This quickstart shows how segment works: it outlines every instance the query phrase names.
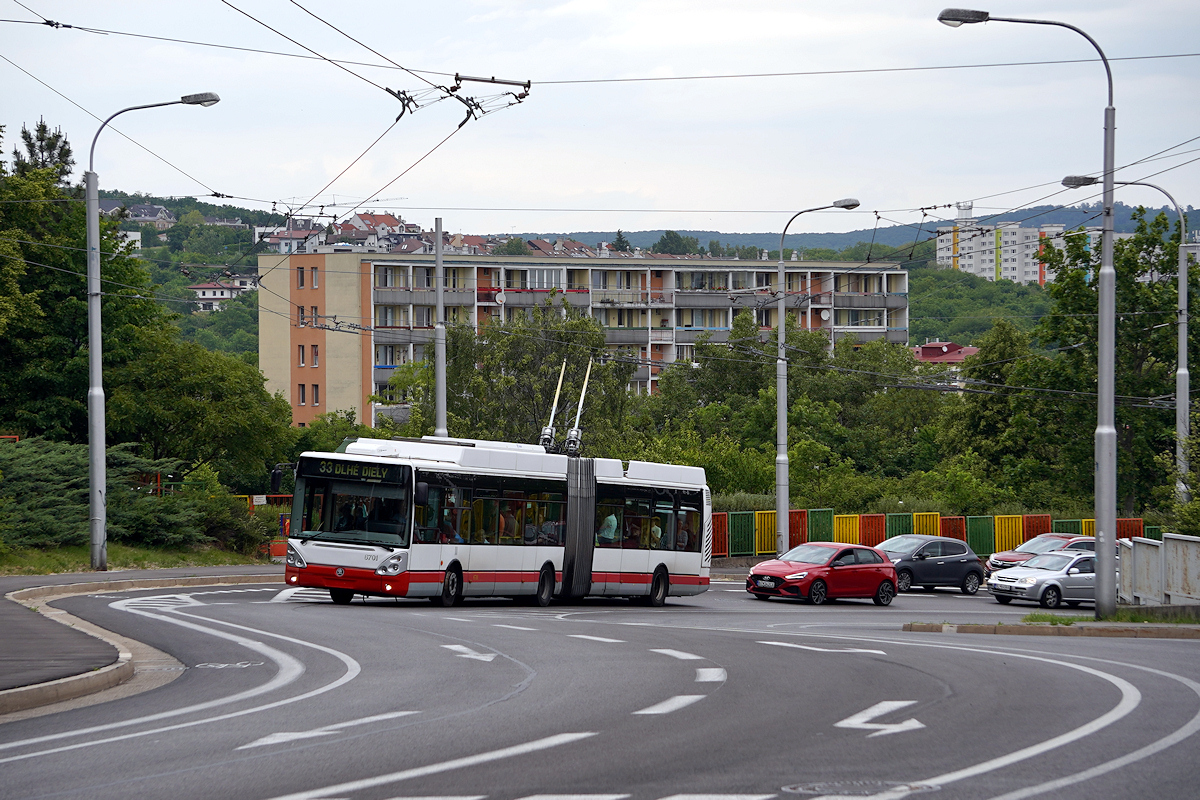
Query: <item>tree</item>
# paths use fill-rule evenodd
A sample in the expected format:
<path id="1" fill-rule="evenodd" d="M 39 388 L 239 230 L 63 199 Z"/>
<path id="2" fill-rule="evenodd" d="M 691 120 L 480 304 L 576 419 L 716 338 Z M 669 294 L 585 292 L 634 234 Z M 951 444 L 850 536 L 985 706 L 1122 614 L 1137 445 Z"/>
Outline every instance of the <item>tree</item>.
<path id="1" fill-rule="evenodd" d="M 629 242 L 620 229 L 618 229 L 614 240 L 611 244 L 611 250 L 622 252 L 630 252 L 632 248 Z"/>
<path id="2" fill-rule="evenodd" d="M 26 153 L 22 153 L 15 147 L 13 153 L 13 170 L 15 175 L 24 176 L 33 170 L 51 169 L 58 183 L 65 183 L 74 165 L 72 150 L 65 134 L 57 126 L 52 132 L 44 119 L 40 119 L 32 133 L 23 124 L 21 134 Z"/>
<path id="3" fill-rule="evenodd" d="M 515 256 L 526 256 L 530 254 L 530 249 L 524 240 L 518 237 L 513 237 L 508 239 L 501 245 L 493 250 L 493 254 Z"/>
<path id="4" fill-rule="evenodd" d="M 700 252 L 699 243 L 697 237 L 684 237 L 674 231 L 665 231 L 657 242 L 652 246 L 652 252 L 659 253 L 677 255 L 696 254 Z"/>

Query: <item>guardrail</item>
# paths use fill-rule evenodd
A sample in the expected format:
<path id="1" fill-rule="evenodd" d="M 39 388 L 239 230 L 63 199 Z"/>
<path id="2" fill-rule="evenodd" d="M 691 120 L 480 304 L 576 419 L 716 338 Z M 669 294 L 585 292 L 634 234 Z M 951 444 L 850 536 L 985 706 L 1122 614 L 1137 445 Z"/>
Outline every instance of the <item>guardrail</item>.
<path id="1" fill-rule="evenodd" d="M 1179 605 L 1200 603 L 1200 537 L 1164 533 L 1161 541 L 1143 537 L 1120 538 L 1118 542 L 1121 563 L 1118 586 L 1118 600 L 1138 605 Z"/>

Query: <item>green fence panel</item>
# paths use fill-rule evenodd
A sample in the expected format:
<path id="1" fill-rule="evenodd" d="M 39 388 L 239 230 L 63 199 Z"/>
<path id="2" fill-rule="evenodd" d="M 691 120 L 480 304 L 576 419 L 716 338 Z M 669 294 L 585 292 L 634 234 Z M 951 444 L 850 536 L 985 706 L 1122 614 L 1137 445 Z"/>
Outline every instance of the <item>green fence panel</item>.
<path id="1" fill-rule="evenodd" d="M 1083 520 L 1078 519 L 1072 520 L 1053 520 L 1051 528 L 1052 532 L 1076 535 L 1083 535 Z"/>
<path id="2" fill-rule="evenodd" d="M 994 553 L 994 516 L 967 516 L 966 521 L 967 541 L 972 550 L 982 559 Z"/>
<path id="3" fill-rule="evenodd" d="M 729 512 L 728 517 L 729 541 L 729 556 L 734 557 L 755 555 L 755 512 Z"/>
<path id="4" fill-rule="evenodd" d="M 833 541 L 834 509 L 808 509 L 808 541 Z"/>
<path id="5" fill-rule="evenodd" d="M 1159 541 L 1162 541 L 1162 530 L 1161 526 L 1154 526 L 1146 525 L 1143 529 L 1143 537 Z"/>
<path id="6" fill-rule="evenodd" d="M 913 517 L 912 513 L 887 513 L 886 518 L 885 527 L 886 537 L 891 538 L 898 535 L 911 534 L 914 532 Z"/>

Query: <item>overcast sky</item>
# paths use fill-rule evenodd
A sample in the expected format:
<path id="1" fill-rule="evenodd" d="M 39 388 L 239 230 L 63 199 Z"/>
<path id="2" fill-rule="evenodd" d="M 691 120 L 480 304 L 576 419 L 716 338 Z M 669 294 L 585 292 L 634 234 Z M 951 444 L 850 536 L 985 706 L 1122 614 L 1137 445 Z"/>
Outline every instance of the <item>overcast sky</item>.
<path id="1" fill-rule="evenodd" d="M 926 67 L 1092 59 L 1096 53 L 1084 38 L 1067 29 L 995 22 L 952 29 L 936 22 L 943 1 L 897 0 L 754 2 L 568 0 L 564 2 L 376 2 L 300 0 L 302 6 L 388 58 L 410 69 L 533 81 L 525 102 L 468 123 L 404 177 L 386 185 L 459 126 L 466 108 L 454 99 L 432 104 L 404 119 L 314 202 L 392 211 L 427 227 L 440 214 L 447 230 L 479 233 L 670 228 L 750 232 L 779 230 L 792 211 L 855 196 L 863 202 L 858 212 L 826 212 L 799 219 L 791 231 L 839 231 L 872 226 L 877 210 L 885 222 L 920 223 L 923 214 L 954 217 L 947 204 L 974 199 L 977 216 L 1030 204 L 1055 193 L 1061 176 L 1101 170 L 1105 79 L 1099 62 L 930 70 Z M 101 188 L 193 197 L 215 191 L 263 202 L 229 201 L 258 208 L 304 204 L 393 124 L 401 103 L 378 87 L 415 91 L 428 87 L 284 0 L 230 0 L 232 5 L 329 58 L 384 66 L 345 65 L 367 81 L 323 61 L 25 24 L 0 23 L 0 111 L 8 154 L 22 129 L 43 117 L 71 137 L 80 179 L 97 121 L 122 108 L 210 90 L 223 99 L 211 108 L 179 106 L 130 112 L 113 125 L 177 169 L 108 130 L 100 139 L 95 160 Z M 1129 164 L 1200 136 L 1200 57 L 1115 59 L 1200 53 L 1200 18 L 1193 0 L 1103 0 L 1044 2 L 1011 1 L 987 8 L 993 15 L 1061 20 L 1087 31 L 1114 61 L 1118 165 Z M 113 3 L 22 0 L 34 13 L 79 27 L 307 55 L 305 50 L 218 0 Z M 1160 182 L 1184 205 L 1200 197 L 1199 138 L 1158 160 L 1123 169 L 1118 179 Z M 842 74 L 641 82 L 553 83 L 563 81 L 822 71 L 905 70 Z M 1164 199 L 1147 189 L 1123 189 L 1117 199 L 1160 206 Z M 13 0 L 0 0 L 0 18 L 38 20 Z M 1077 203 L 1094 195 L 1078 189 L 1040 202 Z M 497 87 L 466 83 L 463 94 L 496 95 Z M 425 74 L 434 84 L 451 82 L 447 75 Z"/>

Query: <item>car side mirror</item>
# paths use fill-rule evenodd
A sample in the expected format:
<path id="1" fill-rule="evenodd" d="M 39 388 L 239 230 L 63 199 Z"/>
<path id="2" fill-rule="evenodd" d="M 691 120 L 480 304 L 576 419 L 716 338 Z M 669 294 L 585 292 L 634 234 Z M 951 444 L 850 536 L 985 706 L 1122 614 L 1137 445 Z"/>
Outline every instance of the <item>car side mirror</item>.
<path id="1" fill-rule="evenodd" d="M 1068 575 L 1076 575 L 1081 574 L 1081 570 L 1077 567 L 1073 567 L 1068 570 Z"/>
<path id="2" fill-rule="evenodd" d="M 420 481 L 415 484 L 414 500 L 414 504 L 418 506 L 423 506 L 427 505 L 428 497 L 428 491 L 429 487 L 427 482 Z"/>
<path id="3" fill-rule="evenodd" d="M 919 560 L 923 560 L 927 558 L 927 554 L 926 554 L 922 552 L 922 553 L 915 554 L 914 559 Z"/>

